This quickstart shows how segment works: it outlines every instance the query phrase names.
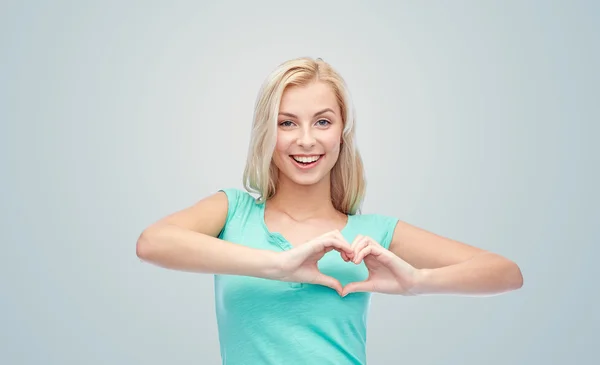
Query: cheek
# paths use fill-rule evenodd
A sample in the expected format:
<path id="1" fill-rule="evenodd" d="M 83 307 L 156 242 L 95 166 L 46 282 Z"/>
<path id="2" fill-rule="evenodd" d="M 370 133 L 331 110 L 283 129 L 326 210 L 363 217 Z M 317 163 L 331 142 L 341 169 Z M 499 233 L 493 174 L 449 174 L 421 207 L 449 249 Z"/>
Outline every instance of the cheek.
<path id="1" fill-rule="evenodd" d="M 277 138 L 273 159 L 277 167 L 281 169 L 283 161 L 287 158 L 291 144 L 290 139 L 283 136 L 280 133 Z"/>
<path id="2" fill-rule="evenodd" d="M 341 140 L 338 136 L 334 136 L 326 141 L 327 149 L 329 153 L 336 154 L 340 152 L 341 146 L 340 142 Z"/>
<path id="3" fill-rule="evenodd" d="M 284 136 L 278 135 L 278 136 L 275 147 L 276 153 L 280 154 L 287 154 L 288 149 L 289 151 L 290 143 L 289 138 L 285 138 Z"/>

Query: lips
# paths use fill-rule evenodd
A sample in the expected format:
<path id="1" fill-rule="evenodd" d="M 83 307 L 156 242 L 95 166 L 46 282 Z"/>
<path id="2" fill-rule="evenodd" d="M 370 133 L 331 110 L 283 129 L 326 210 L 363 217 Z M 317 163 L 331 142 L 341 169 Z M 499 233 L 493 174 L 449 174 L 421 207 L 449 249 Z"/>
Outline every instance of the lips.
<path id="1" fill-rule="evenodd" d="M 295 155 L 290 156 L 297 162 L 307 164 L 313 163 L 319 160 L 322 156 L 323 155 L 317 155 L 307 156 L 301 155 L 303 156 Z"/>
<path id="2" fill-rule="evenodd" d="M 291 155 L 290 158 L 297 167 L 302 169 L 306 169 L 311 168 L 317 165 L 322 159 L 323 155 Z"/>

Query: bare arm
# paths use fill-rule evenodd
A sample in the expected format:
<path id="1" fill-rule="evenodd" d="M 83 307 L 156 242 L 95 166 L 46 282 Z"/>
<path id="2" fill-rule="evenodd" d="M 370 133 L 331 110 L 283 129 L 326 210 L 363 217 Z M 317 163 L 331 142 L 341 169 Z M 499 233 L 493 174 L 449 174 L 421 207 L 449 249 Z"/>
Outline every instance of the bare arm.
<path id="1" fill-rule="evenodd" d="M 151 225 L 142 232 L 137 241 L 136 248 L 136 254 L 142 260 L 164 268 L 183 271 L 203 273 L 241 275 L 268 278 L 275 269 L 274 252 L 255 249 L 216 238 L 225 224 L 228 208 L 228 202 L 225 193 L 219 192 L 200 201 L 192 206 L 172 214 Z"/>
<path id="2" fill-rule="evenodd" d="M 419 270 L 415 287 L 410 291 L 417 295 L 438 294 L 476 295 L 492 295 L 519 289 L 523 284 L 523 279 L 521 271 L 517 264 L 500 255 L 480 249 L 452 239 L 446 238 L 400 221 L 397 225 L 390 247 L 392 252 Z"/>

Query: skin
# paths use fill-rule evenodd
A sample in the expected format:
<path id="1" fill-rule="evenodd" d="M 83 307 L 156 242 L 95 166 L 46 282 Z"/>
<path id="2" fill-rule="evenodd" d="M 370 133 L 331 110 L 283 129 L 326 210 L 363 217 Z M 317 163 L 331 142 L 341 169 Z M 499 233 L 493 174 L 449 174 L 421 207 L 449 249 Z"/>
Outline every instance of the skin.
<path id="1" fill-rule="evenodd" d="M 142 260 L 170 269 L 205 273 L 243 275 L 286 281 L 314 283 L 331 287 L 343 297 L 353 292 L 368 291 L 399 295 L 451 294 L 477 296 L 498 294 L 518 289 L 523 285 L 523 277 L 517 264 L 504 257 L 461 242 L 444 237 L 401 221 L 397 225 L 388 251 L 368 236 L 359 236 L 351 243 L 345 242 L 339 230 L 347 223 L 347 216 L 335 209 L 330 198 L 330 173 L 339 155 L 343 123 L 334 93 L 325 83 L 314 82 L 309 85 L 290 87 L 283 93 L 278 120 L 277 141 L 272 161 L 279 169 L 277 192 L 265 205 L 265 222 L 270 230 L 280 232 L 294 248 L 283 252 L 259 250 L 215 238 L 226 223 L 227 199 L 223 192 L 205 198 L 191 206 L 161 219 L 144 230 L 137 241 L 136 253 Z M 357 264 L 363 261 L 369 270 L 369 277 L 366 281 L 351 283 L 342 288 L 338 281 L 319 272 L 317 263 L 323 255 L 332 250 L 339 251 L 344 260 Z M 299 169 L 291 159 L 291 155 L 322 155 L 319 165 L 309 170 Z"/>
<path id="2" fill-rule="evenodd" d="M 340 109 L 330 88 L 322 83 L 312 83 L 307 86 L 289 88 L 283 93 L 278 120 L 277 141 L 272 162 L 279 168 L 277 194 L 266 203 L 265 216 L 266 225 L 272 230 L 282 233 L 293 246 L 299 245 L 313 238 L 334 230 L 341 230 L 347 221 L 347 216 L 336 210 L 331 201 L 330 188 L 330 173 L 339 156 L 343 124 L 341 118 Z M 317 166 L 308 170 L 299 169 L 291 157 L 299 155 L 318 155 L 322 156 Z"/>

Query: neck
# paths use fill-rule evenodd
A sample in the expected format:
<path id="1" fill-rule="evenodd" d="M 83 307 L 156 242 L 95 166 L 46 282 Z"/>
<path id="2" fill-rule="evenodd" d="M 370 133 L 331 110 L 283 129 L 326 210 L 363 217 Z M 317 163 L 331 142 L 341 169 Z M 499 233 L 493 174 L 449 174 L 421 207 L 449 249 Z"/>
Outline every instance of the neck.
<path id="1" fill-rule="evenodd" d="M 280 177 L 275 195 L 268 201 L 272 208 L 284 212 L 296 220 L 303 220 L 315 217 L 327 215 L 337 212 L 331 200 L 330 181 L 329 177 L 323 179 L 315 185 L 298 185 L 284 177 Z"/>

